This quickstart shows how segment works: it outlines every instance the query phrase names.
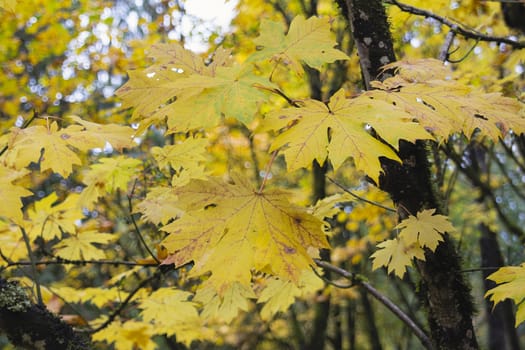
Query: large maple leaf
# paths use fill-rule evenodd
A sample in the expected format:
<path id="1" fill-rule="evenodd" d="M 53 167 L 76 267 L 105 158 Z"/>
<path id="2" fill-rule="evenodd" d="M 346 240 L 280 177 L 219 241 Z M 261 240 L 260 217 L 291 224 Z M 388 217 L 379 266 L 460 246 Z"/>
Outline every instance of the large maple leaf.
<path id="1" fill-rule="evenodd" d="M 336 60 L 345 60 L 349 57 L 341 51 L 334 48 L 336 43 L 330 30 L 330 20 L 326 17 L 323 18 L 313 17 L 306 19 L 302 16 L 298 16 L 294 18 L 286 35 L 284 34 L 285 28 L 282 23 L 266 20 L 262 21 L 260 31 L 260 35 L 254 42 L 261 49 L 248 58 L 249 61 L 259 61 L 268 59 L 290 65 L 293 70 L 299 73 L 304 72 L 300 62 L 306 63 L 310 67 L 318 69 L 325 63 L 330 63 Z"/>
<path id="2" fill-rule="evenodd" d="M 96 147 L 104 148 L 108 141 L 115 149 L 129 148 L 134 145 L 132 136 L 135 132 L 132 128 L 111 124 L 98 124 L 84 121 L 78 117 L 73 116 L 69 119 L 77 123 L 61 129 L 55 121 L 50 121 L 50 116 L 47 121 L 47 125 L 35 125 L 24 129 L 16 128 L 11 129 L 8 144 L 8 149 L 6 153 L 6 163 L 18 169 L 28 166 L 32 162 L 40 162 L 41 171 L 51 170 L 65 177 L 69 176 L 73 170 L 73 165 L 80 165 L 81 161 L 78 155 L 78 151 L 87 151 Z"/>
<path id="3" fill-rule="evenodd" d="M 301 108 L 289 108 L 269 114 L 265 119 L 261 127 L 262 130 L 289 128 L 276 138 L 270 149 L 274 150 L 286 146 L 283 152 L 286 160 L 288 169 L 292 170 L 304 167 L 309 167 L 314 159 L 323 164 L 328 156 L 335 169 L 339 167 L 347 158 L 352 157 L 357 168 L 363 171 L 377 182 L 381 169 L 379 158 L 381 156 L 400 161 L 398 157 L 392 148 L 398 148 L 398 143 L 400 139 L 412 141 L 419 139 L 427 139 L 431 137 L 421 126 L 413 122 L 410 114 L 382 101 L 373 100 L 363 96 L 352 99 L 347 99 L 342 89 L 333 95 L 328 104 L 313 100 L 303 101 Z M 379 139 L 372 134 L 370 127 L 375 130 L 383 140 Z"/>
<path id="4" fill-rule="evenodd" d="M 474 89 L 451 78 L 452 72 L 444 67 L 442 62 L 430 59 L 398 61 L 384 67 L 395 68 L 399 74 L 382 82 L 371 82 L 375 89 L 364 94 L 375 99 L 385 101 L 407 112 L 424 127 L 435 135 L 439 141 L 445 140 L 453 133 L 462 132 L 468 139 L 476 132 L 495 141 L 507 134 L 510 129 L 519 134 L 525 132 L 525 119 L 523 113 L 523 106 L 515 99 L 504 97 L 497 93 L 486 93 Z"/>
<path id="5" fill-rule="evenodd" d="M 162 243 L 172 254 L 165 263 L 174 263 L 179 266 L 192 261 L 196 264 L 192 271 L 193 276 L 211 272 L 209 283 L 213 284 L 220 295 L 233 281 L 249 288 L 252 270 L 267 272 L 283 279 L 297 282 L 303 270 L 308 269 L 314 264 L 312 258 L 307 251 L 311 248 L 316 249 L 329 247 L 322 229 L 322 221 L 309 214 L 305 210 L 290 203 L 285 192 L 274 190 L 260 192 L 254 189 L 246 180 L 234 175 L 232 184 L 212 177 L 208 181 L 192 180 L 188 185 L 174 190 L 173 194 L 179 197 L 179 206 L 186 211 L 181 218 L 162 228 L 170 234 Z"/>

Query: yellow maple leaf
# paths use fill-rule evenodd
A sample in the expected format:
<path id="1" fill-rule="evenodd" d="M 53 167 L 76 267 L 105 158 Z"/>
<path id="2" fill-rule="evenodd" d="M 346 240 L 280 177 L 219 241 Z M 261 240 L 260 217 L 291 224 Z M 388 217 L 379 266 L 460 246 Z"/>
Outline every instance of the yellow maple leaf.
<path id="1" fill-rule="evenodd" d="M 193 179 L 188 185 L 174 190 L 173 194 L 179 197 L 178 205 L 186 212 L 181 218 L 162 228 L 170 234 L 162 243 L 169 251 L 175 253 L 167 259 L 178 266 L 194 261 L 195 265 L 192 270 L 193 276 L 211 272 L 211 276 L 208 282 L 213 284 L 220 294 L 230 283 L 235 281 L 245 286 L 250 286 L 251 274 L 252 269 L 266 272 L 286 280 L 297 282 L 303 270 L 315 265 L 307 250 L 328 247 L 328 243 L 322 229 L 322 221 L 309 214 L 305 210 L 290 203 L 286 192 L 270 190 L 260 193 L 252 187 L 248 181 L 234 174 L 232 183 L 227 183 L 217 178 L 211 178 L 207 181 Z"/>
<path id="2" fill-rule="evenodd" d="M 79 232 L 67 238 L 63 238 L 60 242 L 54 245 L 55 255 L 66 260 L 97 260 L 106 258 L 106 254 L 103 248 L 97 248 L 94 244 L 96 243 L 101 244 L 105 244 L 118 238 L 118 236 L 114 234 L 100 233 L 97 231 L 92 230 L 90 231 Z"/>
<path id="3" fill-rule="evenodd" d="M 206 148 L 208 141 L 203 138 L 190 138 L 178 143 L 161 147 L 152 147 L 151 152 L 161 170 L 166 170 L 173 169 L 174 173 L 172 179 L 172 186 L 181 186 L 186 184 L 193 178 L 206 179 L 206 172 L 203 164 L 206 160 Z"/>
<path id="4" fill-rule="evenodd" d="M 28 252 L 19 227 L 13 224 L 10 224 L 4 221 L 0 220 L 0 250 L 1 254 L 7 258 L 12 261 L 17 261 L 23 258 L 27 258 Z M 0 266 L 8 263 L 4 259 L 0 259 Z"/>
<path id="5" fill-rule="evenodd" d="M 497 283 L 498 285 L 486 292 L 485 297 L 490 297 L 490 299 L 495 305 L 506 299 L 512 299 L 517 307 L 515 325 L 516 327 L 525 321 L 525 305 L 523 302 L 525 299 L 525 264 L 521 264 L 520 266 L 507 266 L 499 269 L 487 277 L 489 279 Z"/>
<path id="6" fill-rule="evenodd" d="M 286 311 L 295 300 L 297 297 L 304 297 L 317 291 L 318 291 L 324 287 L 324 282 L 311 270 L 304 270 L 300 279 L 300 283 L 296 284 L 276 278 L 269 277 L 266 285 L 257 300 L 258 303 L 265 303 L 260 312 L 262 320 L 268 321 L 278 313 Z"/>
<path id="7" fill-rule="evenodd" d="M 142 214 L 142 218 L 155 224 L 165 224 L 170 220 L 181 216 L 182 210 L 177 206 L 178 197 L 172 193 L 172 188 L 168 187 L 156 187 L 149 189 L 145 199 L 140 202 L 136 207 Z"/>
<path id="8" fill-rule="evenodd" d="M 209 283 L 206 283 L 197 290 L 194 300 L 202 304 L 203 308 L 201 314 L 201 318 L 208 320 L 215 320 L 229 323 L 238 315 L 240 311 L 249 311 L 252 306 L 251 299 L 255 299 L 256 296 L 252 289 L 237 282 L 232 282 L 224 287 L 220 296 L 215 287 Z"/>
<path id="9" fill-rule="evenodd" d="M 61 138 L 68 138 L 68 143 L 79 150 L 87 150 L 99 147 L 104 147 L 106 142 L 110 144 L 114 149 L 121 151 L 125 148 L 131 148 L 135 146 L 133 138 L 135 131 L 131 127 L 114 124 L 99 124 L 83 120 L 77 116 L 70 116 L 66 118 L 78 124 L 67 128 Z"/>
<path id="10" fill-rule="evenodd" d="M 333 62 L 336 60 L 345 60 L 349 57 L 341 51 L 334 48 L 336 44 L 333 33 L 330 30 L 330 19 L 326 17 L 322 18 L 314 17 L 307 19 L 303 16 L 299 15 L 294 18 L 291 23 L 287 35 L 284 34 L 285 28 L 282 23 L 268 20 L 263 20 L 260 27 L 260 36 L 253 41 L 261 49 L 248 58 L 248 62 L 253 62 L 268 59 L 281 63 L 289 64 L 293 70 L 300 74 L 304 71 L 300 62 L 304 62 L 309 66 L 313 68 L 320 69 L 323 64 Z"/>
<path id="11" fill-rule="evenodd" d="M 211 339 L 213 335 L 212 330 L 207 327 L 199 315 L 198 310 L 199 305 L 189 300 L 193 297 L 192 293 L 187 292 L 173 288 L 162 288 L 138 300 L 138 307 L 142 310 L 140 314 L 144 321 L 154 324 L 156 334 L 166 334 L 170 336 L 176 333 L 177 341 L 184 343 L 189 346 L 193 340 L 198 340 Z"/>
<path id="12" fill-rule="evenodd" d="M 79 289 L 77 288 L 56 286 L 52 288 L 53 292 L 69 303 L 90 303 L 96 307 L 101 308 L 110 303 L 121 302 L 128 296 L 128 293 L 118 288 L 96 288 L 92 287 Z"/>
<path id="13" fill-rule="evenodd" d="M 456 231 L 446 216 L 440 215 L 434 215 L 436 209 L 429 209 L 418 212 L 416 217 L 411 215 L 396 226 L 400 231 L 399 235 L 408 245 L 416 243 L 423 248 L 428 248 L 432 251 L 435 250 L 440 241 L 443 241 L 442 234 Z"/>
<path id="14" fill-rule="evenodd" d="M 381 171 L 380 156 L 400 161 L 398 156 L 390 147 L 398 148 L 399 139 L 411 140 L 432 138 L 418 123 L 412 122 L 412 117 L 407 113 L 381 101 L 376 101 L 362 96 L 352 99 L 347 99 L 342 88 L 332 96 L 328 104 L 313 100 L 304 101 L 301 108 L 289 108 L 271 113 L 264 119 L 261 130 L 277 130 L 289 127 L 275 139 L 270 150 L 275 150 L 285 146 L 283 153 L 289 170 L 293 170 L 303 167 L 310 167 L 314 159 L 323 164 L 328 156 L 335 169 L 339 168 L 347 158 L 352 157 L 357 169 L 361 170 L 377 182 Z M 370 133 L 370 126 L 385 140 L 383 142 Z"/>
<path id="15" fill-rule="evenodd" d="M 14 222 L 20 224 L 23 218 L 22 210 L 23 204 L 21 198 L 33 195 L 32 192 L 18 185 L 14 184 L 14 182 L 28 173 L 28 170 L 17 170 L 9 168 L 0 163 L 0 183 L 2 184 L 0 187 L 0 198 L 2 198 L 2 205 L 0 205 L 0 217 Z"/>
<path id="16" fill-rule="evenodd" d="M 123 323 L 118 321 L 112 322 L 109 326 L 93 334 L 91 338 L 95 341 L 104 341 L 110 344 L 113 343 L 116 350 L 128 350 L 132 349 L 151 350 L 155 350 L 157 347 L 156 343 L 151 339 L 156 333 L 153 325 L 146 322 L 129 320 Z"/>
<path id="17" fill-rule="evenodd" d="M 425 59 L 421 60 L 400 61 L 387 65 L 386 68 L 396 68 L 400 74 L 381 82 L 371 82 L 375 89 L 364 94 L 378 100 L 385 101 L 409 113 L 423 126 L 437 137 L 439 141 L 446 140 L 452 133 L 461 132 L 469 139 L 476 131 L 495 141 L 507 134 L 510 129 L 519 134 L 525 132 L 525 118 L 523 114 L 523 106 L 515 99 L 504 97 L 497 93 L 484 93 L 451 79 L 451 72 L 442 65 L 438 60 Z"/>
<path id="18" fill-rule="evenodd" d="M 87 151 L 96 147 L 104 147 L 106 142 L 110 142 L 116 148 L 131 147 L 133 130 L 131 128 L 114 125 L 101 125 L 83 121 L 77 117 L 73 116 L 69 118 L 78 124 L 59 129 L 57 122 L 49 121 L 51 117 L 47 119 L 47 125 L 35 125 L 24 129 L 13 128 L 10 133 L 6 155 L 6 163 L 20 170 L 32 163 L 40 163 L 40 170 L 44 171 L 49 169 L 65 177 L 70 175 L 74 165 L 81 165 L 81 161 L 77 154 L 78 151 Z"/>
<path id="19" fill-rule="evenodd" d="M 423 249 L 416 244 L 412 244 L 410 245 L 405 242 L 403 238 L 397 236 L 397 238 L 384 241 L 376 245 L 379 249 L 371 255 L 373 262 L 373 271 L 383 266 L 387 267 L 388 273 L 393 273 L 400 278 L 404 276 L 407 267 L 412 265 L 412 260 L 415 258 L 422 260 L 426 259 L 425 258 Z"/>
<path id="20" fill-rule="evenodd" d="M 76 231 L 76 222 L 84 217 L 81 209 L 78 203 L 79 199 L 79 195 L 74 193 L 69 194 L 67 198 L 58 204 L 58 195 L 54 192 L 49 195 L 35 202 L 33 208 L 28 209 L 28 213 L 29 221 L 24 222 L 24 226 L 30 238 L 33 239 L 40 237 L 47 241 L 60 236 L 63 231 L 71 233 Z"/>
<path id="21" fill-rule="evenodd" d="M 82 206 L 91 209 L 98 198 L 119 189 L 127 191 L 128 184 L 139 170 L 139 166 L 143 163 L 139 160 L 125 156 L 118 156 L 109 158 L 101 158 L 97 164 L 93 164 L 85 174 L 82 180 L 87 186 L 82 192 L 79 201 Z"/>
<path id="22" fill-rule="evenodd" d="M 267 98 L 267 94 L 256 86 L 263 86 L 276 89 L 276 86 L 267 79 L 254 74 L 252 65 L 237 65 L 230 67 L 217 67 L 213 76 L 195 74 L 172 83 L 166 83 L 165 86 L 181 89 L 200 89 L 201 91 L 198 96 L 179 100 L 174 102 L 170 111 L 181 118 L 188 118 L 187 114 L 181 113 L 186 111 L 187 107 L 191 106 L 193 111 L 192 116 L 201 116 L 196 118 L 210 120 L 216 123 L 220 120 L 221 116 L 232 117 L 242 122 L 247 123 L 251 121 L 258 109 L 259 104 Z M 170 124 L 178 125 L 173 116 Z M 182 125 L 187 124 L 182 121 Z"/>

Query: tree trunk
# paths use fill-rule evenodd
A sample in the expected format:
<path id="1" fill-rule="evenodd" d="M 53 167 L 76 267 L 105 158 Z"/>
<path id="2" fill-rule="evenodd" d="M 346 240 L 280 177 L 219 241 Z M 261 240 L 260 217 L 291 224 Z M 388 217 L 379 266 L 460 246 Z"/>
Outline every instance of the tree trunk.
<path id="1" fill-rule="evenodd" d="M 35 304 L 27 296 L 24 289 L 16 283 L 0 278 L 0 332 L 6 334 L 10 341 L 18 349 L 28 349 L 32 350 L 36 349 L 49 350 L 81 350 L 90 348 L 88 338 L 75 332 L 70 325 L 65 324 L 62 320 L 48 311 L 44 306 Z"/>
<path id="2" fill-rule="evenodd" d="M 469 289 L 460 270 L 460 259 L 450 238 L 446 234 L 443 241 L 434 252 L 426 251 L 426 262 L 416 261 L 421 279 L 421 296 L 427 309 L 427 317 L 433 345 L 438 349 L 477 349 L 478 347 L 472 323 L 473 307 Z M 415 144 L 400 141 L 399 152 L 402 164 L 382 157 L 381 161 L 384 174 L 380 175 L 379 187 L 389 193 L 397 207 L 400 217 L 404 218 L 409 214 L 413 215 L 425 208 L 440 208 L 434 194 L 427 157 L 426 146 L 422 141 Z M 358 50 L 364 85 L 368 90 L 371 80 L 387 78 L 390 73 L 386 72 L 380 77 L 382 65 L 395 61 L 395 57 L 386 14 L 380 0 L 346 0 L 346 6 L 353 36 Z"/>

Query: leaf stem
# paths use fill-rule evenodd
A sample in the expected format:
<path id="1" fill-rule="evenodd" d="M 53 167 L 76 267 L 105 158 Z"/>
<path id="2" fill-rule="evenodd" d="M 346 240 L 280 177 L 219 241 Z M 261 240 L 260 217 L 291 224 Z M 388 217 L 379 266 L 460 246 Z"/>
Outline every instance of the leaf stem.
<path id="1" fill-rule="evenodd" d="M 138 237 L 141 243 L 145 248 L 148 252 L 150 256 L 154 259 L 157 264 L 158 264 L 162 263 L 160 261 L 152 251 L 146 243 L 144 238 L 134 218 L 133 214 L 132 199 L 134 191 L 136 187 L 137 180 L 135 180 L 130 194 L 128 195 L 127 196 L 128 200 L 129 212 L 130 218 L 134 227 Z"/>
<path id="2" fill-rule="evenodd" d="M 266 183 L 268 179 L 269 174 L 274 161 L 278 153 L 278 150 L 276 150 L 272 152 L 272 156 L 265 169 L 265 171 L 263 179 L 259 189 L 256 193 L 261 194 L 263 191 Z"/>

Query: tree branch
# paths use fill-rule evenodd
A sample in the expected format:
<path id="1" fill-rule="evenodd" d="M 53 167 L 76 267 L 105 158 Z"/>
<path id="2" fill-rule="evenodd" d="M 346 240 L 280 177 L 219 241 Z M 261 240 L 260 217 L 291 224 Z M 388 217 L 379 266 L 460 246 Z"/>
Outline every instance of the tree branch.
<path id="1" fill-rule="evenodd" d="M 356 285 L 359 285 L 391 311 L 395 315 L 408 326 L 419 339 L 426 349 L 433 349 L 433 346 L 429 338 L 417 325 L 409 316 L 394 303 L 362 278 L 362 277 L 324 261 L 318 259 L 314 259 L 316 265 L 320 267 L 335 273 L 347 279 Z"/>
<path id="2" fill-rule="evenodd" d="M 516 49 L 521 49 L 525 48 L 525 42 L 511 39 L 506 37 L 498 36 L 492 36 L 484 34 L 472 29 L 465 27 L 453 20 L 451 20 L 427 10 L 425 10 L 401 3 L 396 0 L 383 0 L 385 3 L 397 6 L 401 11 L 433 19 L 449 27 L 451 31 L 466 38 L 473 39 L 480 41 L 501 43 L 506 44 Z"/>

